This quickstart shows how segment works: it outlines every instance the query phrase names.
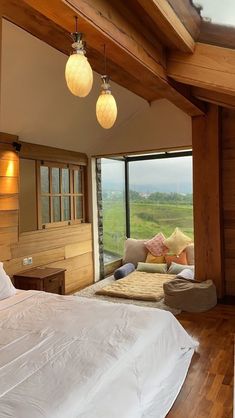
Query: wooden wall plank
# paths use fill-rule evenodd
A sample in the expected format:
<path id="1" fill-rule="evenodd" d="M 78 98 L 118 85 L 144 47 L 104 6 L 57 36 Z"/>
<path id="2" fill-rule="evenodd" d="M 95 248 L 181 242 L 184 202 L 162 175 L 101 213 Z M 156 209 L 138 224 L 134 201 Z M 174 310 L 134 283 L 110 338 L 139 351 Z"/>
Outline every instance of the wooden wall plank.
<path id="1" fill-rule="evenodd" d="M 63 268 L 68 272 L 75 270 L 78 268 L 86 266 L 92 264 L 92 253 L 86 253 L 72 258 L 63 260 L 61 261 L 50 263 L 47 264 L 48 267 Z"/>
<path id="2" fill-rule="evenodd" d="M 198 280 L 212 279 L 216 285 L 218 297 L 222 297 L 224 293 L 224 285 L 222 261 L 221 209 L 220 170 L 220 116 L 218 107 L 215 105 L 209 105 L 207 117 L 197 117 L 192 120 L 193 169 L 194 225 L 195 259 L 196 276 Z"/>
<path id="3" fill-rule="evenodd" d="M 12 244 L 17 242 L 18 240 L 18 227 L 8 227 L 4 228 L 0 228 L 0 246 L 2 246 Z"/>
<path id="4" fill-rule="evenodd" d="M 93 267 L 91 264 L 77 269 L 70 272 L 66 272 L 65 275 L 65 289 L 66 293 L 73 293 L 93 283 L 92 276 L 93 278 Z"/>
<path id="5" fill-rule="evenodd" d="M 92 243 L 91 239 L 79 243 L 71 244 L 65 246 L 65 257 L 66 259 L 69 258 L 89 252 L 92 252 Z"/>
<path id="6" fill-rule="evenodd" d="M 226 294 L 233 296 L 235 295 L 235 178 L 234 174 L 235 160 L 235 111 L 233 110 L 224 108 L 222 112 L 222 155 L 221 159 L 222 165 L 222 172 L 221 176 L 223 201 L 223 222 L 224 228 L 223 230 L 224 246 L 225 282 L 226 286 Z"/>
<path id="7" fill-rule="evenodd" d="M 1 246 L 0 247 L 0 261 L 3 261 L 11 259 L 11 256 L 10 245 L 3 245 Z"/>
<path id="8" fill-rule="evenodd" d="M 7 273 L 12 276 L 14 274 L 31 269 L 33 267 L 38 267 L 43 266 L 48 263 L 55 262 L 59 261 L 64 259 L 65 251 L 64 252 L 64 247 L 60 248 L 55 248 L 50 250 L 44 251 L 37 253 L 33 253 L 35 254 L 28 253 L 27 256 L 32 256 L 33 260 L 33 265 L 23 265 L 23 257 L 12 259 L 11 260 L 4 263 L 4 267 Z"/>
<path id="9" fill-rule="evenodd" d="M 12 227 L 18 227 L 18 221 L 19 223 L 18 216 L 18 210 L 13 211 L 1 210 L 0 213 L 0 230 L 1 228 Z"/>
<path id="10" fill-rule="evenodd" d="M 79 243 L 87 240 L 92 239 L 91 232 L 91 224 L 80 224 L 75 226 L 74 225 L 62 227 L 55 228 L 51 228 L 30 233 L 25 233 L 20 235 L 19 243 L 12 246 L 12 254 L 13 258 L 25 256 L 29 253 L 33 253 L 47 250 L 51 249 L 52 245 L 56 247 L 60 247 L 68 245 L 74 243 Z"/>
<path id="11" fill-rule="evenodd" d="M 0 196 L 0 211 L 7 210 L 5 211 L 17 210 L 19 207 L 19 201 L 18 196 L 17 194 L 13 195 L 9 195 L 5 194 L 5 195 Z"/>
<path id="12" fill-rule="evenodd" d="M 13 194 L 17 194 L 19 190 L 18 182 L 18 178 L 16 177 L 0 177 L 0 195 Z"/>

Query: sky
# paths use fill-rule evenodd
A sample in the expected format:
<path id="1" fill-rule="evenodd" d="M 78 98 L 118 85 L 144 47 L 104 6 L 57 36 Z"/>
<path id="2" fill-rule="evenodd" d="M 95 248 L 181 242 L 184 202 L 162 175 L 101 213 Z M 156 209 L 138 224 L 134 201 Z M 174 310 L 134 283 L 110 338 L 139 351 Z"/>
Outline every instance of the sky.
<path id="1" fill-rule="evenodd" d="M 166 192 L 192 193 L 192 157 L 178 157 L 180 158 L 163 159 L 144 161 L 133 162 L 129 163 L 130 171 L 129 170 L 130 189 L 133 190 L 150 193 L 155 191 Z M 102 182 L 104 190 L 121 190 L 124 185 L 124 165 L 122 162 L 106 159 L 102 159 Z"/>
<path id="2" fill-rule="evenodd" d="M 194 5 L 199 5 L 203 6 L 203 9 L 201 13 L 202 17 L 207 18 L 211 18 L 212 23 L 217 23 L 225 25 L 230 25 L 235 26 L 235 0 L 193 0 Z"/>

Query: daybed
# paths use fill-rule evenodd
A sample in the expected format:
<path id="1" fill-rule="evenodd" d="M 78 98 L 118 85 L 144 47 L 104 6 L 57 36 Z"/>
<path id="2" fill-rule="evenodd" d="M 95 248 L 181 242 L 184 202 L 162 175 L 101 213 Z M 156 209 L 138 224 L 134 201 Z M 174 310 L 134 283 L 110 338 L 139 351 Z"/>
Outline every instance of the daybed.
<path id="1" fill-rule="evenodd" d="M 11 287 L 8 298 L 4 293 L 4 299 L 0 301 L 0 342 L 1 348 L 0 367 L 0 418 L 141 418 L 164 418 L 171 407 L 183 383 L 195 348 L 197 344 L 186 332 L 171 313 L 149 308 L 140 308 L 133 305 L 116 304 L 79 297 L 58 295 L 36 291 L 22 291 L 15 294 Z M 1 298 L 1 282 L 4 278 L 0 276 L 0 300 Z"/>

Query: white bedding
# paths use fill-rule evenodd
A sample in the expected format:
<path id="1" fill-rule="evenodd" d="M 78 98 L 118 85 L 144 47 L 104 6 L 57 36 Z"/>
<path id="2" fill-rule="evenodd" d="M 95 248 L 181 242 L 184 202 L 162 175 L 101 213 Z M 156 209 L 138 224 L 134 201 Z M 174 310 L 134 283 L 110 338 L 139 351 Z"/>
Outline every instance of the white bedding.
<path id="1" fill-rule="evenodd" d="M 169 410 L 183 383 L 196 343 L 186 332 L 171 313 L 151 308 L 146 308 L 70 296 L 64 296 L 34 291 L 26 291 L 0 302 L 0 418 L 144 418 L 163 418 Z"/>

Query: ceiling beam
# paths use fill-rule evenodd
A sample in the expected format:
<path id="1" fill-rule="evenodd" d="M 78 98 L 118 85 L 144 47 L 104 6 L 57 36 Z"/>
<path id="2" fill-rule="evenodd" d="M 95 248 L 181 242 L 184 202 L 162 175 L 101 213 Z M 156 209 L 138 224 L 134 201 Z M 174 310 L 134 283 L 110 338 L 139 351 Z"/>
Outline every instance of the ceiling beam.
<path id="1" fill-rule="evenodd" d="M 197 40 L 200 32 L 201 20 L 200 14 L 199 13 L 196 7 L 193 5 L 192 0 L 167 0 L 179 18 L 193 38 L 195 40 Z"/>
<path id="2" fill-rule="evenodd" d="M 154 22 L 158 29 L 161 33 L 161 40 L 163 36 L 166 38 L 170 47 L 187 53 L 191 53 L 194 51 L 195 43 L 193 38 L 181 21 L 170 5 L 167 0 L 137 0 L 137 1 Z"/>
<path id="3" fill-rule="evenodd" d="M 167 66 L 167 72 L 170 77 L 179 82 L 234 96 L 235 94 L 235 50 L 215 46 L 207 44 L 197 43 L 194 54 L 190 55 L 184 53 L 173 51 L 169 52 Z"/>
<path id="4" fill-rule="evenodd" d="M 227 95 L 229 94 L 219 93 L 211 90 L 207 90 L 199 87 L 193 87 L 192 90 L 192 94 L 197 98 L 200 100 L 219 105 L 220 106 L 235 109 L 235 96 Z"/>
<path id="5" fill-rule="evenodd" d="M 51 21 L 68 32 L 74 31 L 74 15 L 78 15 L 79 19 L 79 30 L 85 34 L 86 41 L 90 49 L 102 55 L 104 42 L 106 45 L 107 54 L 112 63 L 117 66 L 117 70 L 122 69 L 132 76 L 133 74 L 133 79 L 129 84 L 128 89 L 133 91 L 132 83 L 141 85 L 151 93 L 151 101 L 161 98 L 165 98 L 169 100 L 189 115 L 193 116 L 203 114 L 205 111 L 203 104 L 191 97 L 189 91 L 184 95 L 175 83 L 174 88 L 169 81 L 166 72 L 166 67 L 165 50 L 158 42 L 155 47 L 149 42 L 145 38 L 141 32 L 137 30 L 122 16 L 118 12 L 112 4 L 107 0 L 68 0 L 64 1 L 58 0 L 25 0 L 20 3 L 26 3 L 31 7 Z M 115 74 L 111 73 L 111 77 L 115 82 Z"/>

